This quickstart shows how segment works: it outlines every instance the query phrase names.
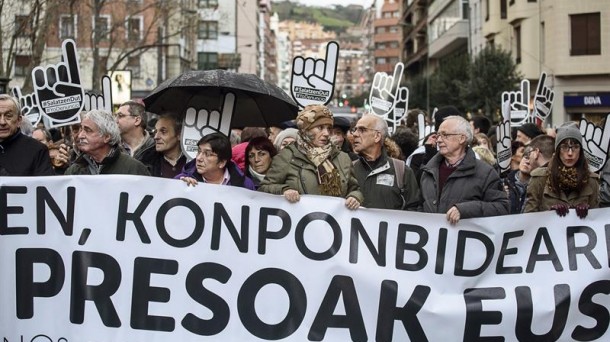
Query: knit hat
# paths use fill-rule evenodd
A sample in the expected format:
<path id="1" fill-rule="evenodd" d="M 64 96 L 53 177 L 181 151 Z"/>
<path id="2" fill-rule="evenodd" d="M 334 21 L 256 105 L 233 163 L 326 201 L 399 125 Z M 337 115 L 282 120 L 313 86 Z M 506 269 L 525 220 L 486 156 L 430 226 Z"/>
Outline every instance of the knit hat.
<path id="1" fill-rule="evenodd" d="M 532 123 L 526 123 L 522 125 L 517 127 L 517 131 L 520 131 L 531 139 L 535 138 L 537 136 L 544 134 L 544 133 L 536 124 Z"/>
<path id="2" fill-rule="evenodd" d="M 281 145 L 284 139 L 291 137 L 295 140 L 297 139 L 298 130 L 294 128 L 286 128 L 277 135 L 274 141 L 274 145 L 278 151 L 281 150 Z"/>
<path id="3" fill-rule="evenodd" d="M 451 116 L 461 116 L 463 117 L 462 113 L 454 106 L 445 106 L 440 108 L 439 108 L 434 115 L 434 119 L 435 131 L 436 133 L 439 129 L 439 127 L 442 122 L 446 117 Z"/>
<path id="4" fill-rule="evenodd" d="M 577 141 L 582 146 L 582 135 L 579 129 L 575 123 L 568 123 L 563 125 L 556 129 L 555 148 L 556 151 L 561 142 L 567 139 L 573 139 Z"/>
<path id="5" fill-rule="evenodd" d="M 326 106 L 318 104 L 313 105 L 308 105 L 303 108 L 298 114 L 296 121 L 297 126 L 299 130 L 305 131 L 318 126 L 324 125 L 328 125 L 333 126 L 333 114 Z"/>

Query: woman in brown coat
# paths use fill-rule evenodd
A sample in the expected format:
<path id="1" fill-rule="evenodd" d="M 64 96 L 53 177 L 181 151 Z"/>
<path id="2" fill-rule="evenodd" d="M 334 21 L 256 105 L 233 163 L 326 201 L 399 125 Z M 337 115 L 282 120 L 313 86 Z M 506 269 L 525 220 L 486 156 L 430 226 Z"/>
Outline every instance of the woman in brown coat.
<path id="1" fill-rule="evenodd" d="M 589 208 L 597 208 L 599 204 L 599 177 L 594 173 L 590 171 L 582 146 L 582 137 L 578 128 L 574 124 L 558 128 L 555 144 L 555 152 L 547 167 L 541 167 L 531 172 L 531 179 L 527 189 L 527 198 L 524 212 L 532 212 L 550 210 L 555 210 L 559 216 L 566 216 L 570 208 L 574 208 L 579 217 L 583 218 L 587 216 Z"/>

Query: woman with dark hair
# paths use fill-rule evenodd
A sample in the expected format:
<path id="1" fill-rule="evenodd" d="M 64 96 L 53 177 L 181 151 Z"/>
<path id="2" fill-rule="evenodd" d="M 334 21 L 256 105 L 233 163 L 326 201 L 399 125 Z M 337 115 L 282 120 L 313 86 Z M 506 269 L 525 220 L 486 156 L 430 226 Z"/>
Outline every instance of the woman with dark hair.
<path id="1" fill-rule="evenodd" d="M 184 181 L 188 186 L 194 186 L 201 182 L 222 185 L 228 185 L 247 188 L 251 190 L 255 189 L 254 184 L 250 178 L 244 175 L 234 162 L 231 160 L 232 154 L 230 141 L 228 137 L 220 133 L 212 133 L 201 138 L 197 143 L 198 151 L 196 158 L 188 162 L 184 167 L 182 172 L 174 178 Z"/>
<path id="2" fill-rule="evenodd" d="M 245 150 L 245 154 L 246 158 L 245 163 L 246 175 L 252 179 L 257 189 L 271 165 L 272 159 L 277 154 L 277 150 L 271 141 L 265 137 L 257 137 L 250 140 Z"/>
<path id="3" fill-rule="evenodd" d="M 550 210 L 555 210 L 559 216 L 566 216 L 570 208 L 574 208 L 579 217 L 583 218 L 587 216 L 589 208 L 597 208 L 599 204 L 599 177 L 594 173 L 590 171 L 582 146 L 582 137 L 580 131 L 574 124 L 558 128 L 555 143 L 555 152 L 547 167 L 540 167 L 531 172 L 531 179 L 527 189 L 527 200 L 524 212 L 532 212 Z"/>

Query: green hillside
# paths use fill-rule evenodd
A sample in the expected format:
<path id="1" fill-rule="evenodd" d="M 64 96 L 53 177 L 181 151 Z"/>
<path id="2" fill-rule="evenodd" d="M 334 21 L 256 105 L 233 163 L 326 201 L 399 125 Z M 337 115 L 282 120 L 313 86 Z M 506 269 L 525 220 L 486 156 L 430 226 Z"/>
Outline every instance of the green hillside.
<path id="1" fill-rule="evenodd" d="M 280 20 L 288 20 L 312 22 L 316 22 L 320 24 L 328 31 L 333 31 L 337 33 L 343 33 L 349 27 L 353 26 L 359 22 L 363 13 L 363 8 L 360 6 L 342 6 L 338 5 L 333 8 L 313 6 L 306 6 L 286 0 L 282 1 L 276 1 L 272 2 L 272 11 L 278 13 Z"/>

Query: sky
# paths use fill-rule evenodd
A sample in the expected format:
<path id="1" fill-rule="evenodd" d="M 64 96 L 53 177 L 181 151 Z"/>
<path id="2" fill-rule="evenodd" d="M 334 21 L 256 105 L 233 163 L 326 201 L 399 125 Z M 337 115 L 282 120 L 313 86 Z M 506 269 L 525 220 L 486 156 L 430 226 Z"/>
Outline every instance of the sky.
<path id="1" fill-rule="evenodd" d="M 368 7 L 373 4 L 374 0 L 290 0 L 297 3 L 297 1 L 302 4 L 306 5 L 325 6 L 333 4 L 337 4 L 345 6 L 352 4 L 363 5 L 361 6 Z"/>

